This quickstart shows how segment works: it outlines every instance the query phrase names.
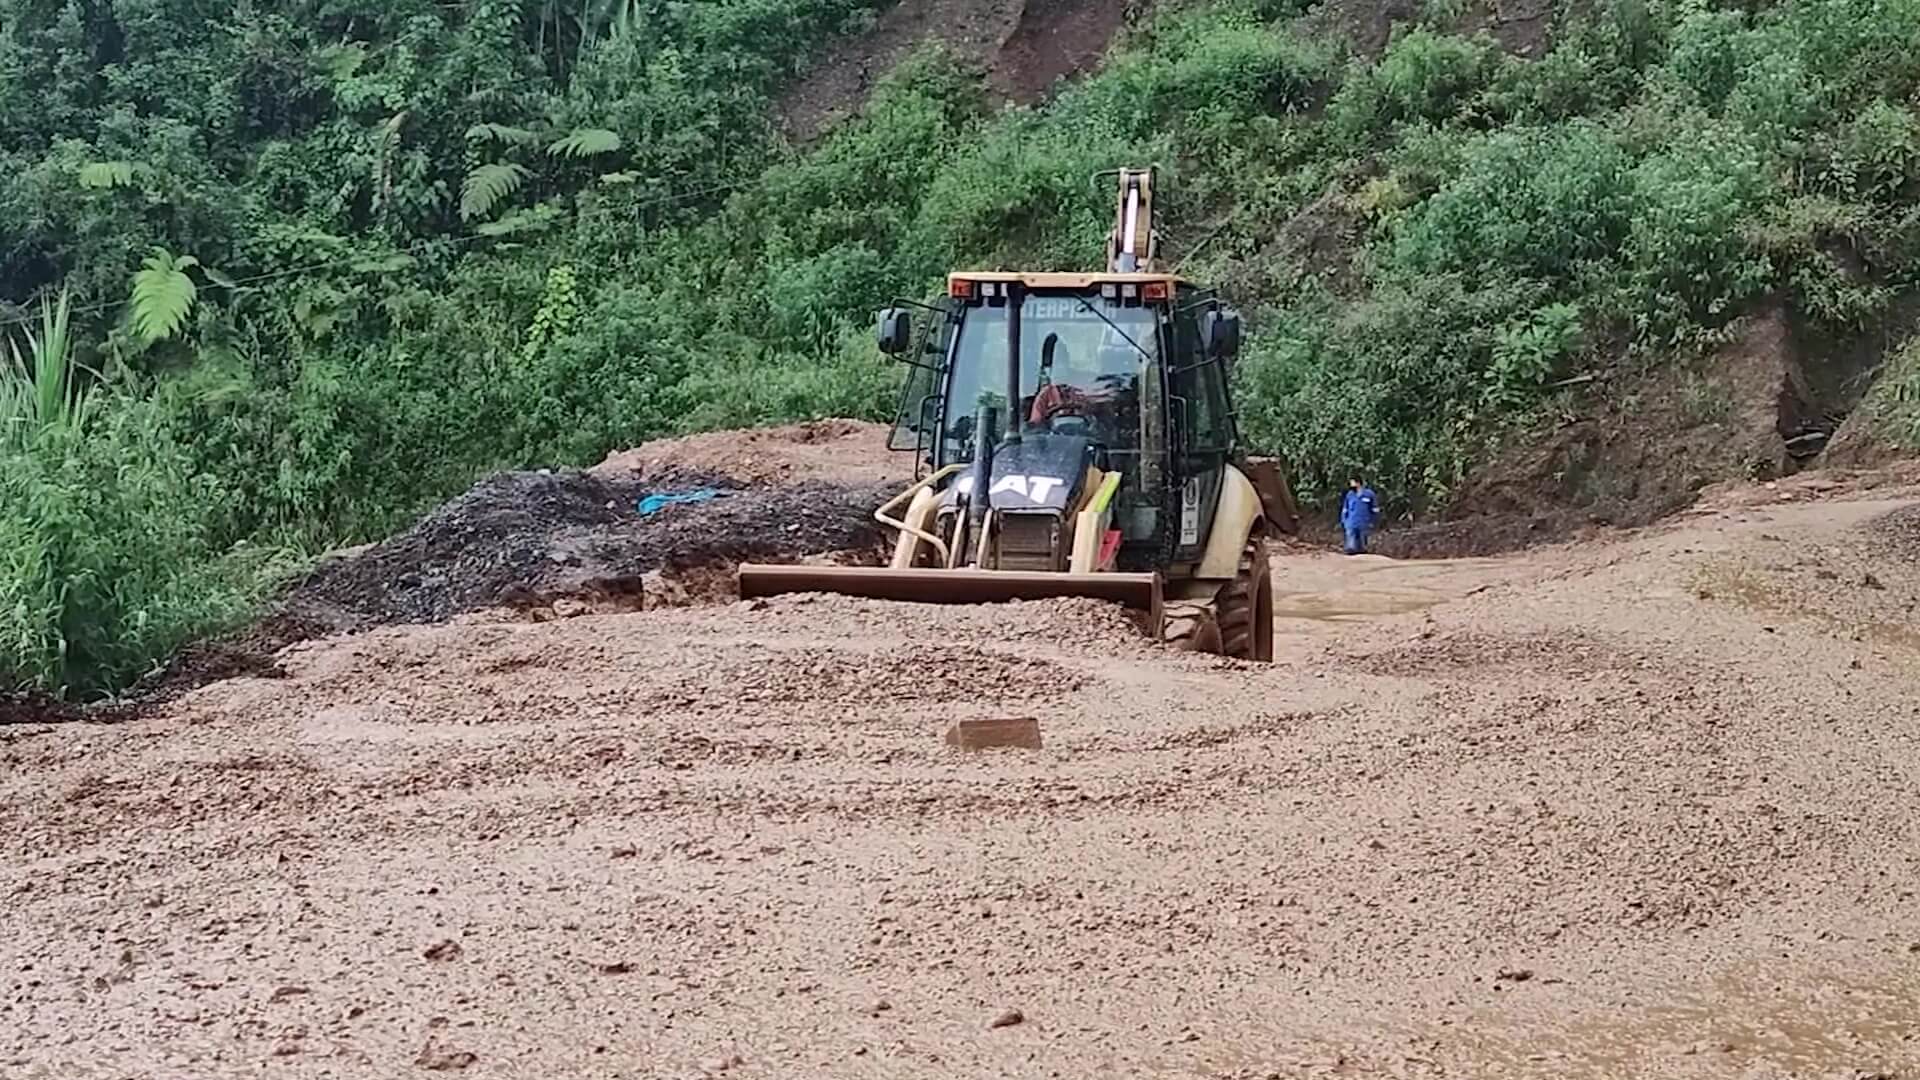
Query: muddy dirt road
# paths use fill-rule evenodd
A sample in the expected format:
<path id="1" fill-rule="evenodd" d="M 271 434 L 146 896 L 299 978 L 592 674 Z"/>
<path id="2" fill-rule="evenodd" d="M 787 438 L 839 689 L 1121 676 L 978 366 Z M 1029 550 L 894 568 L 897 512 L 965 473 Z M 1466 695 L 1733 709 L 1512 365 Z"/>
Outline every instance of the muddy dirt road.
<path id="1" fill-rule="evenodd" d="M 282 658 L 287 678 L 230 680 L 182 698 L 163 716 L 113 727 L 0 728 L 0 888 L 9 912 L 0 932 L 0 1076 L 941 1077 L 1215 1076 L 1864 1077 L 1920 1070 L 1920 509 L 1883 496 L 1706 511 L 1634 536 L 1454 564 L 1292 555 L 1276 563 L 1282 661 L 1268 668 L 1160 652 L 1099 604 L 933 609 L 828 598 L 523 623 L 394 628 L 297 645 Z M 939 739 L 953 717 L 1040 716 L 1046 749 L 960 756 Z"/>

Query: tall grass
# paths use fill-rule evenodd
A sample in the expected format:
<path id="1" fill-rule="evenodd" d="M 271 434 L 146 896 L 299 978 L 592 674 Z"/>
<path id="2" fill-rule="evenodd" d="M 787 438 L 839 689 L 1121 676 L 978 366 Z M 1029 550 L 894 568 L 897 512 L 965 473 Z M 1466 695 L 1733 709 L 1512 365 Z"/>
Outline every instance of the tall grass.
<path id="1" fill-rule="evenodd" d="M 1920 337 L 1911 339 L 1888 359 L 1879 382 L 1861 406 L 1868 412 L 1874 434 L 1894 447 L 1909 452 L 1920 452 Z"/>
<path id="2" fill-rule="evenodd" d="M 84 423 L 88 400 L 75 380 L 77 366 L 70 329 L 70 297 L 64 290 L 56 302 L 42 303 L 37 334 L 30 325 L 18 332 L 0 339 L 0 445 L 15 451 L 25 451 L 48 428 L 72 430 Z"/>

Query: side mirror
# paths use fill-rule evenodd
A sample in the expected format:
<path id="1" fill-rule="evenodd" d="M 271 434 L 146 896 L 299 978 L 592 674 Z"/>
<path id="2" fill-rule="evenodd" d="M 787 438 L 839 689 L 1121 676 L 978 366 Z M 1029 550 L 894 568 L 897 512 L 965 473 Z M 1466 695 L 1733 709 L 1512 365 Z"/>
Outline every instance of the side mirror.
<path id="1" fill-rule="evenodd" d="M 1241 321 L 1238 312 L 1227 307 L 1203 313 L 1201 319 L 1201 332 L 1205 351 L 1210 358 L 1231 359 L 1237 355 L 1241 342 Z"/>
<path id="2" fill-rule="evenodd" d="M 911 335 L 911 322 L 908 312 L 897 308 L 890 308 L 882 311 L 878 316 L 877 343 L 880 351 L 885 354 L 897 356 L 905 353 L 909 350 Z"/>

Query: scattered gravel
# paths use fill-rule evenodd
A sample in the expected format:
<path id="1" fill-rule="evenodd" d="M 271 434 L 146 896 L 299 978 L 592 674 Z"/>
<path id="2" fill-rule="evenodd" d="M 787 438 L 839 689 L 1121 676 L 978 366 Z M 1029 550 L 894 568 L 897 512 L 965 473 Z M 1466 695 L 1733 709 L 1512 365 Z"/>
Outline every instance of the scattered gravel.
<path id="1" fill-rule="evenodd" d="M 1887 514 L 1873 522 L 1871 528 L 1887 553 L 1910 562 L 1920 562 L 1920 507 L 1904 507 Z"/>

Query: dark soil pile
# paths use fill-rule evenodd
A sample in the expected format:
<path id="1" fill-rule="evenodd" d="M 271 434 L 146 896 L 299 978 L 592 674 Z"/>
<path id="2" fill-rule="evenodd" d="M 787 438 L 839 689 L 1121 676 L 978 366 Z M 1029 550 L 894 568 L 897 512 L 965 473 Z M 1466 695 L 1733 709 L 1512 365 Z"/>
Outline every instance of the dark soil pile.
<path id="1" fill-rule="evenodd" d="M 678 566 L 763 559 L 779 560 L 828 551 L 875 547 L 884 538 L 870 511 L 893 491 L 805 482 L 790 486 L 751 488 L 717 476 L 683 476 L 672 483 L 624 484 L 573 472 L 497 474 L 434 512 L 412 529 L 353 556 L 322 564 L 287 595 L 292 609 L 346 611 L 364 624 L 441 622 L 463 613 L 496 607 L 540 603 L 582 593 L 631 591 L 646 572 Z M 705 488 L 723 493 L 710 501 L 669 505 L 650 515 L 641 515 L 636 504 L 649 493 L 690 493 Z"/>
<path id="2" fill-rule="evenodd" d="M 77 707 L 39 694 L 0 692 L 0 727 L 12 725 L 63 722 L 82 718 L 82 714 Z"/>
<path id="3" fill-rule="evenodd" d="M 149 705 L 209 683 L 235 677 L 280 677 L 274 654 L 296 642 L 384 625 L 442 623 L 465 613 L 502 608 L 537 608 L 570 597 L 640 597 L 642 577 L 654 571 L 725 569 L 740 561 L 787 561 L 821 553 L 878 550 L 885 538 L 871 511 L 899 489 L 895 484 L 845 485 L 816 480 L 758 487 L 723 475 L 686 470 L 656 470 L 645 483 L 572 470 L 498 473 L 430 514 L 411 529 L 378 544 L 324 562 L 287 589 L 267 616 L 237 635 L 190 646 L 141 689 L 138 699 Z M 645 516 L 637 506 L 649 494 L 688 494 L 705 488 L 722 493 L 708 501 L 671 504 Z M 10 714 L 0 700 L 0 720 Z"/>

